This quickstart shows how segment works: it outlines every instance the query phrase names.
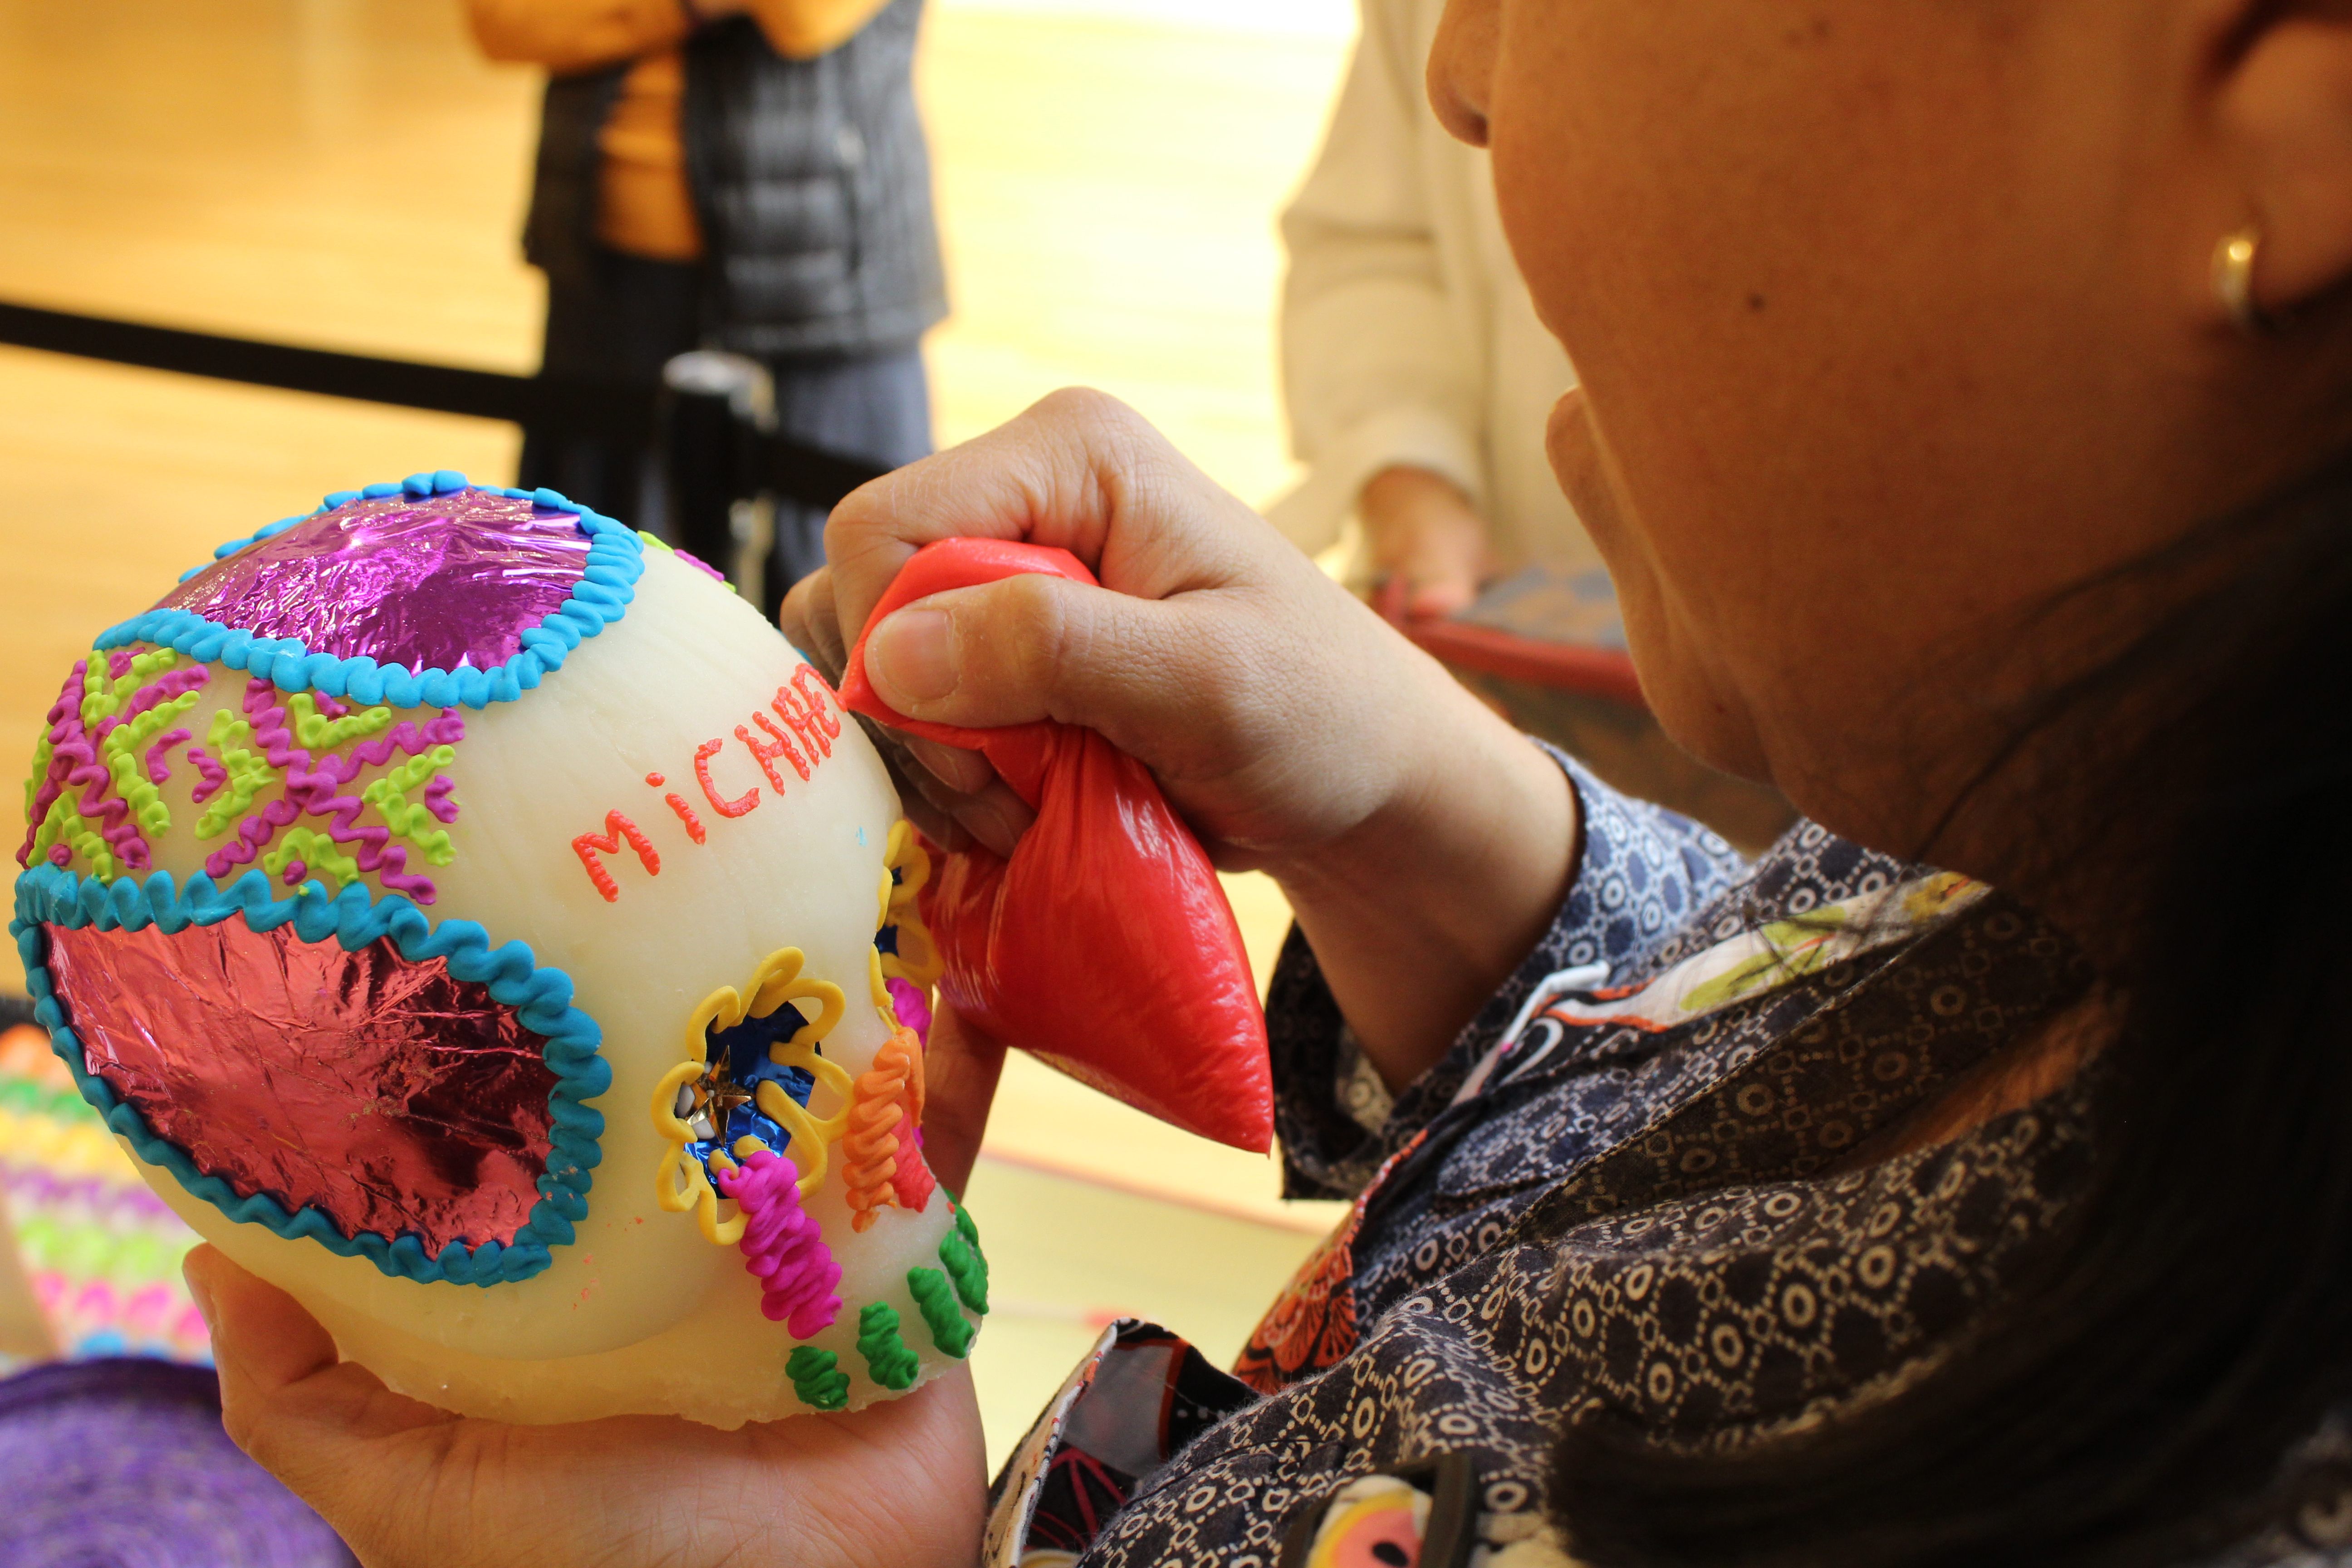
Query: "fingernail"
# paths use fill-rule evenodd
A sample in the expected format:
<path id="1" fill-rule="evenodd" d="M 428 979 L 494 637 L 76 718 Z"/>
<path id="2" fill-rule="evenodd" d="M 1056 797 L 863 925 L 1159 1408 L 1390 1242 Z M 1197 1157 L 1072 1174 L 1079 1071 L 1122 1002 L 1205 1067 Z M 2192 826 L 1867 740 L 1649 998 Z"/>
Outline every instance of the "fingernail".
<path id="1" fill-rule="evenodd" d="M 979 792 L 995 776 L 992 768 L 978 753 L 911 736 L 907 742 L 908 749 L 919 763 L 950 788 L 968 795 Z"/>
<path id="2" fill-rule="evenodd" d="M 866 668 L 877 690 L 888 704 L 903 711 L 951 695 L 958 682 L 951 649 L 948 616 L 940 611 L 909 606 L 887 617 L 875 630 L 866 645 Z"/>
<path id="3" fill-rule="evenodd" d="M 1010 858 L 1021 837 L 1034 818 L 1035 814 L 1015 801 L 987 795 L 963 808 L 961 814 L 963 823 L 982 844 L 1002 858 Z"/>

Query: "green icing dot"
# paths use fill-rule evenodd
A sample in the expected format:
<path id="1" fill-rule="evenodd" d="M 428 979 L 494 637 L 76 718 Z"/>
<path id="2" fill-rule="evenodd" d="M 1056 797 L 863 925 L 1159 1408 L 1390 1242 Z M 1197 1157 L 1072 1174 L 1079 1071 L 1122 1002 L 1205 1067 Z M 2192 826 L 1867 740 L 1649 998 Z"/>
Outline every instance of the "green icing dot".
<path id="1" fill-rule="evenodd" d="M 837 1410 L 845 1407 L 849 1384 L 848 1375 L 838 1371 L 835 1353 L 804 1344 L 795 1349 L 788 1359 L 786 1370 L 797 1395 L 808 1405 L 819 1410 Z"/>
<path id="2" fill-rule="evenodd" d="M 939 1270 L 918 1267 L 908 1271 L 908 1289 L 937 1347 L 947 1354 L 961 1358 L 967 1354 L 975 1335 L 975 1329 L 966 1321 L 958 1307 L 956 1292 L 946 1276 Z"/>
<path id="3" fill-rule="evenodd" d="M 940 1258 L 962 1302 L 975 1313 L 985 1315 L 988 1310 L 988 1274 L 986 1263 L 975 1242 L 968 1238 L 961 1224 L 943 1236 L 939 1250 Z M 960 1221 L 964 1211 L 958 1210 Z"/>
<path id="4" fill-rule="evenodd" d="M 966 1241 L 976 1252 L 980 1247 L 976 1226 L 968 1208 L 958 1203 L 953 1208 L 955 1226 Z"/>
<path id="5" fill-rule="evenodd" d="M 877 1302 L 863 1308 L 859 1319 L 860 1333 L 856 1344 L 876 1383 L 886 1388 L 899 1392 L 911 1386 L 919 1369 L 919 1360 L 900 1336 L 898 1316 L 889 1305 Z"/>

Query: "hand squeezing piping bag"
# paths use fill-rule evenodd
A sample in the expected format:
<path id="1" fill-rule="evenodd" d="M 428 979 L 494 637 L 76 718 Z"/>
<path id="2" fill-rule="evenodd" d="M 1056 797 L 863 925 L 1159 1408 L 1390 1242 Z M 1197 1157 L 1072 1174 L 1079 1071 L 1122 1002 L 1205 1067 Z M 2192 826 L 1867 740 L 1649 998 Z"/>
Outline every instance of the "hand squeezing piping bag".
<path id="1" fill-rule="evenodd" d="M 942 994 L 976 1026 L 1122 1101 L 1199 1135 L 1261 1153 L 1272 1143 L 1272 1098 L 1265 1026 L 1237 924 L 1206 855 L 1143 765 L 1090 730 L 1044 721 L 985 731 L 904 719 L 881 700 L 864 673 L 865 637 L 887 615 L 929 595 L 1035 572 L 1097 587 L 1093 574 L 1067 551 L 1002 541 L 961 538 L 926 545 L 907 563 L 874 611 L 850 656 L 840 694 L 845 706 L 908 733 L 982 753 L 1038 817 L 1006 860 L 978 846 L 951 855 L 923 897 L 923 912 L 945 963 Z"/>

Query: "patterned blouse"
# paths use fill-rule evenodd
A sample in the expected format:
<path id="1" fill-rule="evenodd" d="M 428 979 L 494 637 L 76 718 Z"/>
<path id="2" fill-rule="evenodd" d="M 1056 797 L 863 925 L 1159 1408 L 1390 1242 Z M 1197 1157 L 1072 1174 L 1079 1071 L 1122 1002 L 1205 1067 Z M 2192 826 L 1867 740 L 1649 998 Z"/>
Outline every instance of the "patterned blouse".
<path id="1" fill-rule="evenodd" d="M 1734 1442 L 1885 1393 L 1917 1373 L 2055 1233 L 2088 1176 L 2089 1105 L 2067 1090 L 1940 1147 L 1872 1164 L 1853 1153 L 1983 1057 L 2074 1001 L 2088 979 L 2068 944 L 2004 898 L 1962 878 L 1895 861 L 1801 823 L 1751 867 L 1706 829 L 1614 793 L 1564 759 L 1582 802 L 1586 847 L 1578 878 L 1538 946 L 1426 1075 L 1392 1100 L 1360 1054 L 1304 941 L 1293 931 L 1268 1005 L 1288 1194 L 1355 1199 L 1352 1211 L 1281 1295 L 1229 1375 L 1162 1328 L 1128 1321 L 1106 1333 L 999 1475 L 983 1558 L 992 1566 L 1217 1564 L 1266 1568 L 1556 1561 L 1539 1541 L 1548 1458 L 1570 1413 L 1597 1405 L 1675 1444 Z M 2306 1509 L 2244 1562 L 2276 1562 L 2352 1540 L 2352 1506 Z"/>

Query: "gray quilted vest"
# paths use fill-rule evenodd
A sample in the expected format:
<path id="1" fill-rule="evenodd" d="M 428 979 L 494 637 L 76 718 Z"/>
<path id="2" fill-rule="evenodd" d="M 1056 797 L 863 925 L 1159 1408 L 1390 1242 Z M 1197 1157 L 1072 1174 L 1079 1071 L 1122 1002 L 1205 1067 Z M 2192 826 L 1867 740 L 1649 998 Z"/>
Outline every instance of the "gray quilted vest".
<path id="1" fill-rule="evenodd" d="M 892 0 L 860 32 L 834 51 L 807 61 L 781 58 L 748 17 L 701 29 L 686 45 L 685 145 L 690 190 L 702 230 L 705 332 L 709 345 L 763 357 L 820 352 L 873 352 L 908 345 L 946 313 L 943 271 L 932 208 L 929 159 L 909 78 L 923 0 Z M 524 250 L 559 286 L 591 287 L 594 265 L 599 135 L 628 66 L 549 80 Z"/>

